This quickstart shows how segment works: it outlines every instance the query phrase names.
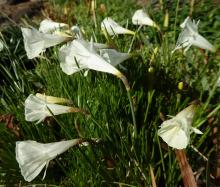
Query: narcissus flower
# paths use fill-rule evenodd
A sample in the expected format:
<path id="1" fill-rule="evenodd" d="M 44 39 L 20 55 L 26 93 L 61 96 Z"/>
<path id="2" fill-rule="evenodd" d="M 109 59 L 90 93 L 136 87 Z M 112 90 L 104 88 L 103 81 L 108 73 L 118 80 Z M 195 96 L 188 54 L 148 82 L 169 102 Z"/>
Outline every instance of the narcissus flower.
<path id="1" fill-rule="evenodd" d="M 198 33 L 198 28 L 199 20 L 197 23 L 193 20 L 192 22 L 188 16 L 183 23 L 179 26 L 182 28 L 182 31 L 179 36 L 177 41 L 175 49 L 174 48 L 173 53 L 175 50 L 185 48 L 184 51 L 184 53 L 193 45 L 197 47 L 215 52 L 216 50 L 214 46 L 211 43 Z"/>
<path id="2" fill-rule="evenodd" d="M 190 134 L 192 131 L 198 134 L 202 134 L 202 132 L 201 131 L 197 129 L 192 127 L 192 123 L 195 112 L 196 105 L 191 105 L 189 106 L 177 114 L 176 116 L 171 119 L 165 121 L 161 124 L 161 128 L 158 131 L 158 135 L 171 147 L 178 149 L 182 149 L 186 148 L 189 143 L 190 139 Z"/>
<path id="3" fill-rule="evenodd" d="M 70 75 L 84 69 L 89 69 L 104 72 L 113 74 L 119 77 L 123 74 L 118 70 L 113 66 L 107 62 L 106 62 L 104 58 L 97 54 L 95 47 L 89 42 L 85 41 L 86 40 L 75 39 L 70 43 L 61 47 L 59 53 L 60 65 L 64 73 Z"/>
<path id="4" fill-rule="evenodd" d="M 70 101 L 69 100 L 62 98 L 58 98 L 49 96 L 45 96 L 40 94 L 36 94 L 36 96 L 32 94 L 28 96 L 28 97 L 25 101 L 25 120 L 28 121 L 32 122 L 37 121 L 37 123 L 39 123 L 45 119 L 45 118 L 50 116 L 64 114 L 64 113 L 79 112 L 84 112 L 78 108 L 72 107 L 56 104 L 54 103 L 59 103 L 64 102 L 68 103 Z"/>
<path id="5" fill-rule="evenodd" d="M 109 17 L 105 18 L 101 23 L 101 29 L 104 33 L 107 32 L 109 36 L 110 35 L 111 36 L 121 34 L 129 34 L 133 35 L 136 33 L 132 31 L 122 27 L 123 26 L 121 26 L 111 18 Z"/>
<path id="6" fill-rule="evenodd" d="M 57 45 L 67 40 L 69 40 L 70 36 L 66 35 L 51 34 L 43 33 L 40 32 L 34 28 L 21 28 L 22 33 L 24 42 L 25 50 L 29 59 L 32 59 L 38 56 L 39 56 L 40 53 L 45 51 L 45 49 L 49 48 L 49 47 Z"/>
<path id="7" fill-rule="evenodd" d="M 46 175 L 46 171 L 50 161 L 59 155 L 66 151 L 71 147 L 75 145 L 79 144 L 83 141 L 80 139 L 72 139 L 74 140 L 63 141 L 51 143 L 37 143 L 39 142 L 29 140 L 25 141 L 17 141 L 16 144 L 16 159 L 19 165 L 21 172 L 21 173 L 25 180 L 29 182 L 33 180 L 36 176 L 37 177 L 44 167 L 46 167 L 45 170 L 43 178 L 43 180 Z"/>
<path id="8" fill-rule="evenodd" d="M 135 25 L 146 25 L 160 28 L 157 25 L 149 16 L 143 9 L 138 9 L 140 10 L 137 10 L 134 14 L 132 18 L 132 23 Z"/>
<path id="9" fill-rule="evenodd" d="M 61 23 L 55 22 L 49 19 L 44 19 L 40 24 L 39 31 L 43 33 L 50 33 L 54 32 L 54 31 L 64 27 L 68 27 L 68 25 L 64 23 Z"/>
<path id="10" fill-rule="evenodd" d="M 72 102 L 71 100 L 63 98 L 51 96 L 48 96 L 44 94 L 38 93 L 36 93 L 36 97 L 38 97 L 40 99 L 44 100 L 45 102 L 53 104 L 58 103 L 64 103 L 71 104 Z"/>

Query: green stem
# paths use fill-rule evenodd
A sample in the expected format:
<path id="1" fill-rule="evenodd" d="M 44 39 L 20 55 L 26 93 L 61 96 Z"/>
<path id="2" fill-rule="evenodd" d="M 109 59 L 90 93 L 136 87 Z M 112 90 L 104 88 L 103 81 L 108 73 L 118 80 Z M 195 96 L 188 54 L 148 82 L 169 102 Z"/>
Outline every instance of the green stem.
<path id="1" fill-rule="evenodd" d="M 133 103 L 131 97 L 130 91 L 130 87 L 127 79 L 126 76 L 125 76 L 122 74 L 121 73 L 118 77 L 120 78 L 125 86 L 127 93 L 128 97 L 131 110 L 133 123 L 134 127 L 134 136 L 136 139 L 137 135 L 137 127 L 135 115 Z"/>
<path id="2" fill-rule="evenodd" d="M 130 105 L 132 116 L 133 123 L 134 127 L 134 136 L 136 139 L 137 135 L 137 127 L 136 120 L 135 116 L 133 103 L 131 97 L 130 90 L 127 90 L 127 93 Z"/>
<path id="3" fill-rule="evenodd" d="M 177 19 L 179 8 L 179 0 L 177 0 L 177 3 L 175 13 L 175 17 L 174 30 L 174 42 L 175 44 L 176 33 L 176 29 Z"/>
<path id="4" fill-rule="evenodd" d="M 131 43 L 129 48 L 128 53 L 130 53 L 132 47 L 135 39 L 137 35 L 137 34 L 142 27 L 142 25 L 140 25 L 137 30 L 137 32 L 136 30 L 134 35 L 133 35 Z"/>

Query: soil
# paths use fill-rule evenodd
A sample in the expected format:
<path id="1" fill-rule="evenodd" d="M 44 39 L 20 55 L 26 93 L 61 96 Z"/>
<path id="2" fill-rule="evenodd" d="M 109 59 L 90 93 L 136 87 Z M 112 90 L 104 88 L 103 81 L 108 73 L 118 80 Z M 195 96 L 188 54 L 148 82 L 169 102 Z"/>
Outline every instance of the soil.
<path id="1" fill-rule="evenodd" d="M 0 0 L 0 26 L 2 27 L 18 23 L 21 18 L 26 15 L 29 17 L 31 17 L 37 14 L 39 14 L 40 11 L 43 6 L 43 1 L 41 0 Z"/>

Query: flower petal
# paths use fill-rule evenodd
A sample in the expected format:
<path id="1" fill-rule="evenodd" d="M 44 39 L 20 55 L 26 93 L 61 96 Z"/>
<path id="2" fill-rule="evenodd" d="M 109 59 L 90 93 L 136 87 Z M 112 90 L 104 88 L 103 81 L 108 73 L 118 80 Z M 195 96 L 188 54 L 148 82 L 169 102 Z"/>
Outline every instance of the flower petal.
<path id="1" fill-rule="evenodd" d="M 157 27 L 156 23 L 155 23 L 143 9 L 140 9 L 136 11 L 135 12 L 132 18 L 132 23 L 135 25 L 146 25 L 150 26 Z"/>
<path id="2" fill-rule="evenodd" d="M 33 28 L 32 29 L 26 28 L 21 28 L 22 33 L 24 41 L 24 44 L 27 55 L 29 59 L 35 58 L 36 57 L 47 48 L 51 47 L 63 42 L 63 41 L 67 40 L 67 37 L 62 36 L 58 35 L 48 34 L 42 33 L 37 30 Z"/>
<path id="3" fill-rule="evenodd" d="M 62 28 L 63 27 L 68 27 L 68 25 L 64 23 L 61 23 L 55 22 L 49 19 L 44 19 L 40 24 L 39 31 L 43 33 L 51 33 L 58 29 Z"/>
<path id="4" fill-rule="evenodd" d="M 66 74 L 70 75 L 74 73 L 83 69 L 90 69 L 94 70 L 113 74 L 120 77 L 121 73 L 115 67 L 111 65 L 107 62 L 100 56 L 97 54 L 93 46 L 92 47 L 90 42 L 83 41 L 85 40 L 75 39 L 77 40 L 74 40 L 69 44 L 65 46 L 61 47 L 59 54 L 59 58 L 61 62 L 60 65 L 62 69 Z"/>
<path id="5" fill-rule="evenodd" d="M 203 49 L 209 50 L 213 52 L 217 51 L 216 50 L 216 48 L 207 40 L 202 36 L 199 34 L 197 34 L 194 39 L 193 41 L 192 39 L 192 45 L 196 46 Z"/>
<path id="6" fill-rule="evenodd" d="M 191 129 L 194 133 L 198 134 L 202 134 L 204 133 L 199 130 L 199 129 L 192 127 Z"/>
<path id="7" fill-rule="evenodd" d="M 134 35 L 135 33 L 132 31 L 122 27 L 123 26 L 121 26 L 111 18 L 109 17 L 105 18 L 101 23 L 101 28 L 103 32 L 107 32 L 110 36 L 121 34 L 130 34 Z"/>
<path id="8" fill-rule="evenodd" d="M 162 126 L 161 129 L 158 130 L 158 134 L 163 140 L 164 141 L 171 147 L 178 149 L 182 149 L 186 148 L 189 142 L 189 138 L 186 134 L 179 126 L 173 125 L 169 125 L 165 126 Z"/>
<path id="9" fill-rule="evenodd" d="M 123 53 L 119 52 L 114 49 L 101 49 L 100 51 L 100 55 L 108 62 L 112 65 L 115 66 L 116 66 L 122 62 L 128 59 L 129 57 L 130 59 L 130 55 L 127 53 Z"/>
<path id="10" fill-rule="evenodd" d="M 29 182 L 33 180 L 42 170 L 45 166 L 48 166 L 49 161 L 53 159 L 60 154 L 61 154 L 67 150 L 71 147 L 80 143 L 81 139 L 75 139 L 71 140 L 51 143 L 44 144 L 29 140 L 25 141 L 17 141 L 16 144 L 16 159 L 18 163 L 21 170 L 21 173 L 25 180 Z M 44 178 L 46 174 L 46 169 L 44 175 L 43 179 Z"/>

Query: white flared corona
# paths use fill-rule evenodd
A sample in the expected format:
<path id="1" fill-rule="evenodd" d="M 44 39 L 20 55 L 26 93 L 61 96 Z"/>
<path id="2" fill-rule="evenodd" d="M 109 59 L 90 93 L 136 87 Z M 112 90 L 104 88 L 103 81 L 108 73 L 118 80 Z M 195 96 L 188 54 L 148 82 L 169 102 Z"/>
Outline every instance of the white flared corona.
<path id="1" fill-rule="evenodd" d="M 109 63 L 114 66 L 118 66 L 117 65 L 131 57 L 131 55 L 127 53 L 123 53 L 119 52 L 114 49 L 101 49 L 100 51 L 100 55 Z"/>
<path id="2" fill-rule="evenodd" d="M 65 35 L 57 34 L 51 34 L 43 33 L 39 31 L 34 28 L 21 28 L 22 33 L 23 37 L 25 50 L 29 59 L 32 59 L 39 56 L 41 52 L 43 52 L 48 48 L 59 44 L 69 39 L 69 36 Z"/>
<path id="3" fill-rule="evenodd" d="M 158 27 L 157 25 L 149 16 L 143 9 L 138 9 L 140 10 L 137 10 L 134 14 L 132 18 L 132 23 L 135 25 L 146 25 L 154 27 Z"/>
<path id="4" fill-rule="evenodd" d="M 61 23 L 55 22 L 49 19 L 44 19 L 40 24 L 39 31 L 43 33 L 53 33 L 55 31 L 60 29 L 64 27 L 68 27 L 68 25 L 64 23 Z"/>
<path id="5" fill-rule="evenodd" d="M 25 180 L 29 182 L 39 175 L 39 174 L 43 169 L 46 166 L 43 178 L 44 179 L 49 162 L 56 157 L 66 151 L 71 147 L 80 143 L 82 139 L 72 139 L 74 140 L 63 141 L 51 143 L 45 143 L 47 144 L 41 143 L 37 143 L 39 142 L 29 140 L 25 141 L 17 141 L 16 144 L 16 159 L 19 165 L 21 172 L 21 173 Z"/>
<path id="6" fill-rule="evenodd" d="M 197 129 L 192 127 L 192 123 L 195 112 L 196 105 L 191 105 L 189 106 L 180 112 L 174 117 L 171 119 L 165 121 L 161 124 L 161 128 L 158 131 L 158 135 L 171 147 L 178 149 L 182 149 L 186 148 L 189 143 L 190 139 L 190 134 L 192 131 L 198 134 L 202 134 L 202 132 L 201 131 Z"/>
<path id="7" fill-rule="evenodd" d="M 61 63 L 60 64 L 62 71 L 67 74 L 70 75 L 84 69 L 89 69 L 104 72 L 113 74 L 119 77 L 123 74 L 113 66 L 107 62 L 106 62 L 104 58 L 97 54 L 96 50 L 92 44 L 91 46 L 91 43 L 84 40 L 77 39 L 75 40 L 74 40 L 70 43 L 61 47 L 59 51 L 59 58 Z"/>
<path id="8" fill-rule="evenodd" d="M 109 36 L 110 35 L 111 36 L 121 34 L 129 34 L 133 35 L 136 34 L 132 31 L 122 27 L 123 26 L 121 26 L 111 18 L 109 17 L 105 18 L 101 23 L 101 29 L 104 33 L 107 32 Z"/>
<path id="9" fill-rule="evenodd" d="M 199 21 L 196 23 L 193 19 L 193 21 L 189 18 L 191 17 L 187 17 L 184 21 L 180 26 L 182 29 L 182 31 L 179 36 L 177 41 L 175 49 L 174 48 L 173 52 L 178 49 L 184 49 L 184 54 L 192 45 L 203 49 L 205 49 L 214 52 L 216 51 L 215 47 L 207 40 L 202 36 L 198 33 L 198 27 Z"/>
<path id="10" fill-rule="evenodd" d="M 30 122 L 34 122 L 37 121 L 37 124 L 44 120 L 45 118 L 50 116 L 73 112 L 80 112 L 80 110 L 81 109 L 72 107 L 56 104 L 53 103 L 59 103 L 62 101 L 63 103 L 64 99 L 63 98 L 57 99 L 54 98 L 56 97 L 51 98 L 50 96 L 44 96 L 37 94 L 36 96 L 32 94 L 28 96 L 28 97 L 25 101 L 25 120 Z"/>

